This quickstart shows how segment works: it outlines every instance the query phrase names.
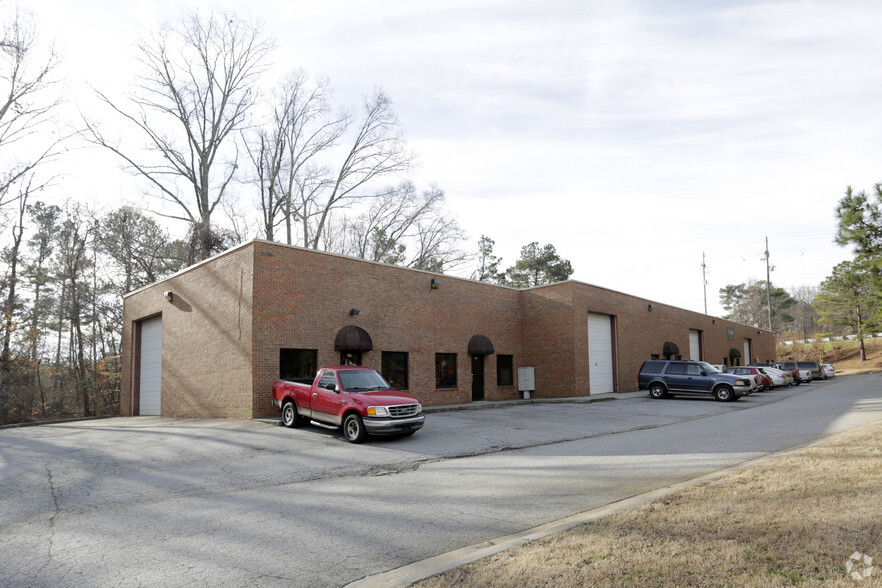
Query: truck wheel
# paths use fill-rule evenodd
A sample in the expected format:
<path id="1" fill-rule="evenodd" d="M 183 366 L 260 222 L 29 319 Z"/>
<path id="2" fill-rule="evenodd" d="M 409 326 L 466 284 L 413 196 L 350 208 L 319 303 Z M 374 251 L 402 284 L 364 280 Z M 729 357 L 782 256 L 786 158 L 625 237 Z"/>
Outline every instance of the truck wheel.
<path id="1" fill-rule="evenodd" d="M 343 432 L 346 440 L 352 443 L 361 443 L 367 436 L 361 416 L 355 413 L 351 413 L 346 416 L 343 422 Z"/>
<path id="2" fill-rule="evenodd" d="M 653 383 L 649 388 L 649 395 L 654 399 L 661 399 L 667 397 L 667 392 L 665 386 L 659 383 Z"/>
<path id="3" fill-rule="evenodd" d="M 732 388 L 726 385 L 721 385 L 716 388 L 713 393 L 716 400 L 721 401 L 731 401 L 735 399 L 734 392 Z"/>
<path id="4" fill-rule="evenodd" d="M 297 408 L 293 401 L 288 400 L 282 407 L 282 424 L 287 427 L 294 428 L 301 426 L 302 422 L 302 419 L 298 413 Z"/>

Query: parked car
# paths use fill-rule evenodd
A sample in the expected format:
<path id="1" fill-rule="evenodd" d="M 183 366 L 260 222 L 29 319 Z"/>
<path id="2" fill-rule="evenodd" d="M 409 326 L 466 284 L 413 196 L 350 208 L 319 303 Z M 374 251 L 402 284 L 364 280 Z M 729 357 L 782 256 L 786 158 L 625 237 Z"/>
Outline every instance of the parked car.
<path id="1" fill-rule="evenodd" d="M 824 369 L 827 378 L 830 378 L 835 377 L 836 372 L 835 371 L 835 367 L 831 364 L 821 364 Z"/>
<path id="2" fill-rule="evenodd" d="M 802 381 L 820 380 L 820 364 L 816 361 L 786 361 L 781 363 L 782 369 L 795 369 L 800 372 L 800 377 Z M 809 371 L 809 377 L 805 379 L 804 372 Z"/>
<path id="3" fill-rule="evenodd" d="M 793 372 L 793 383 L 798 385 L 804 382 L 812 382 L 812 373 L 811 369 L 805 368 L 800 368 L 795 361 L 784 361 L 779 364 L 782 370 L 788 370 Z"/>
<path id="4" fill-rule="evenodd" d="M 368 435 L 410 435 L 422 427 L 425 419 L 420 401 L 407 393 L 393 389 L 377 371 L 355 366 L 331 366 L 320 369 L 311 384 L 295 380 L 276 380 L 272 387 L 272 404 L 281 411 L 282 423 L 288 427 L 297 427 L 310 423 L 321 427 L 341 429 L 345 438 L 352 443 L 358 443 L 366 439 Z"/>
<path id="5" fill-rule="evenodd" d="M 646 360 L 641 367 L 638 376 L 638 389 L 648 389 L 650 397 L 657 399 L 669 397 L 675 394 L 698 395 L 711 395 L 719 401 L 732 401 L 751 393 L 751 380 L 744 376 L 722 373 L 706 362 L 686 360 Z"/>
<path id="6" fill-rule="evenodd" d="M 782 370 L 772 367 L 764 367 L 759 368 L 772 378 L 774 388 L 775 387 L 783 387 L 793 384 L 793 377 L 792 372 Z"/>
<path id="7" fill-rule="evenodd" d="M 746 366 L 735 366 L 728 369 L 726 373 L 752 377 L 756 381 L 757 390 L 769 390 L 773 388 L 773 382 L 771 378 L 760 370 L 763 368 Z"/>

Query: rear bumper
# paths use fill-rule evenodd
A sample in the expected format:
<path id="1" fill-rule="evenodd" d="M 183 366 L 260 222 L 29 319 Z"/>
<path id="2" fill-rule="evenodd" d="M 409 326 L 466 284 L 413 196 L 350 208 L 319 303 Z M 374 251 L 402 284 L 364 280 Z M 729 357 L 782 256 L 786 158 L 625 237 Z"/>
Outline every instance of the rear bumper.
<path id="1" fill-rule="evenodd" d="M 384 435 L 393 435 L 416 431 L 423 427 L 425 417 L 422 413 L 412 417 L 398 418 L 363 417 L 363 421 L 367 432 L 371 435 L 381 436 Z"/>

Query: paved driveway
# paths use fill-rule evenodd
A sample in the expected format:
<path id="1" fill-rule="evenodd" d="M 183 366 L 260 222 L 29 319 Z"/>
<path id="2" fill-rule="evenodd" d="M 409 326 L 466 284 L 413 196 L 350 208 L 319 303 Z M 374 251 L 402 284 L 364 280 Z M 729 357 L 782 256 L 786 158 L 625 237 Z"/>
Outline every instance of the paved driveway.
<path id="1" fill-rule="evenodd" d="M 700 399 L 653 401 L 641 394 L 592 404 L 545 404 L 430 414 L 425 428 L 410 438 L 376 440 L 355 447 L 333 432 L 317 428 L 291 430 L 251 421 L 120 418 L 0 430 L 0 584 L 37 586 L 156 585 L 252 585 L 337 586 L 452 549 L 501 536 L 766 454 L 806 443 L 824 435 L 882 418 L 879 375 L 848 377 L 752 396 L 732 404 Z"/>

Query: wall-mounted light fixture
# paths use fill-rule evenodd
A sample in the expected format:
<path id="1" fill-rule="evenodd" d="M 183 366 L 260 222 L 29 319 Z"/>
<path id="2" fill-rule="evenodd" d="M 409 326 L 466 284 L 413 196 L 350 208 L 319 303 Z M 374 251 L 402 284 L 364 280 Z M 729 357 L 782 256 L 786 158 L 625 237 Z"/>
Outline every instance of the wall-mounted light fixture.
<path id="1" fill-rule="evenodd" d="M 440 279 L 433 278 L 431 281 L 431 289 L 438 289 L 440 286 Z"/>
<path id="2" fill-rule="evenodd" d="M 350 308 L 349 315 L 352 316 L 356 316 L 360 314 L 360 310 L 356 308 L 352 308 L 351 310 Z"/>
<path id="3" fill-rule="evenodd" d="M 166 291 L 165 293 L 164 291 L 164 296 L 165 300 L 169 302 L 173 302 L 174 296 L 173 291 Z"/>
<path id="4" fill-rule="evenodd" d="M 652 304 L 648 304 L 648 310 L 650 313 L 653 309 L 654 308 Z"/>

